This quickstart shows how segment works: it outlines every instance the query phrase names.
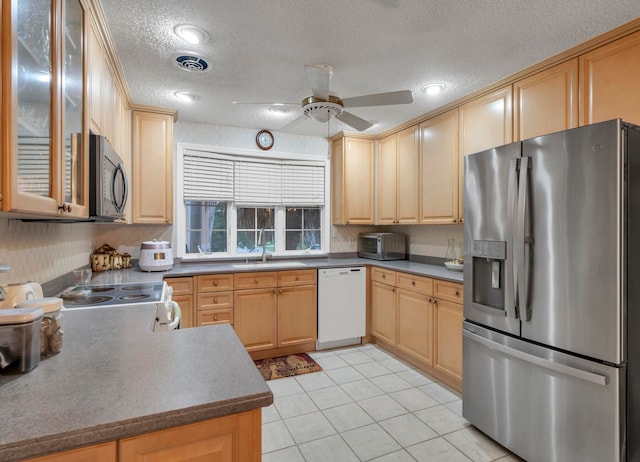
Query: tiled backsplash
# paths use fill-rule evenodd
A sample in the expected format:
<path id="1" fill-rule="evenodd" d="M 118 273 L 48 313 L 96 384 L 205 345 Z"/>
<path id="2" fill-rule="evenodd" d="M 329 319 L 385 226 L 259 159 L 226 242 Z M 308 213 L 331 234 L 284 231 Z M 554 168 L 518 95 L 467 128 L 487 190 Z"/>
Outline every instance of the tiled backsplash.
<path id="1" fill-rule="evenodd" d="M 44 283 L 89 263 L 89 257 L 95 248 L 107 243 L 123 252 L 130 253 L 133 258 L 138 258 L 141 241 L 154 239 L 171 240 L 171 226 L 127 225 L 83 223 L 29 223 L 0 217 L 0 263 L 11 265 L 11 271 L 0 274 L 0 284 L 30 281 Z"/>
<path id="2" fill-rule="evenodd" d="M 463 224 L 457 224 L 455 225 L 414 225 L 388 226 L 384 227 L 384 231 L 389 232 L 400 232 L 406 235 L 409 246 L 408 252 L 413 255 L 427 256 L 434 257 L 445 258 L 448 244 L 448 238 L 455 238 L 455 251 L 458 258 L 463 256 Z"/>

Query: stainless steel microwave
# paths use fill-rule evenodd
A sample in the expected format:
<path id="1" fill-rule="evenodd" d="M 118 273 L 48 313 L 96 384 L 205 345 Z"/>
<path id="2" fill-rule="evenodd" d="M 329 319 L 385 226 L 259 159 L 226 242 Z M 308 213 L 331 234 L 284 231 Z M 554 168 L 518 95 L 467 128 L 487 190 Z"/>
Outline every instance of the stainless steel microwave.
<path id="1" fill-rule="evenodd" d="M 125 217 L 125 207 L 128 195 L 128 182 L 123 162 L 105 137 L 91 134 L 90 138 L 89 213 L 91 219 L 98 221 L 123 221 Z"/>
<path id="2" fill-rule="evenodd" d="M 405 245 L 405 235 L 401 233 L 359 233 L 358 255 L 361 257 L 379 260 L 401 260 L 406 258 Z"/>

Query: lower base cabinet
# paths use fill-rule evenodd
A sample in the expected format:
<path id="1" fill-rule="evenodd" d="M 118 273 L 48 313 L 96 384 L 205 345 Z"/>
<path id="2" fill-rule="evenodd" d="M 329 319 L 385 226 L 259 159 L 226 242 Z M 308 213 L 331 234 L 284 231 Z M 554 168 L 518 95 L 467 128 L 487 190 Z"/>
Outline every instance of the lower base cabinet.
<path id="1" fill-rule="evenodd" d="M 256 462 L 261 460 L 261 414 L 260 410 L 248 412 L 155 432 L 120 440 L 119 445 L 119 462 L 183 462 L 197 460 L 223 462 Z"/>
<path id="2" fill-rule="evenodd" d="M 261 458 L 261 408 L 250 411 L 130 437 L 102 444 L 58 453 L 32 459 L 27 462 L 176 462 L 199 461 L 234 462 L 259 462 Z"/>
<path id="3" fill-rule="evenodd" d="M 107 443 L 71 450 L 45 456 L 29 459 L 25 462 L 117 462 L 117 445 L 115 440 Z"/>
<path id="4" fill-rule="evenodd" d="M 463 289 L 461 284 L 378 268 L 371 268 L 371 285 L 372 333 L 379 345 L 390 350 L 398 356 L 437 378 L 458 391 L 462 389 L 462 353 Z"/>

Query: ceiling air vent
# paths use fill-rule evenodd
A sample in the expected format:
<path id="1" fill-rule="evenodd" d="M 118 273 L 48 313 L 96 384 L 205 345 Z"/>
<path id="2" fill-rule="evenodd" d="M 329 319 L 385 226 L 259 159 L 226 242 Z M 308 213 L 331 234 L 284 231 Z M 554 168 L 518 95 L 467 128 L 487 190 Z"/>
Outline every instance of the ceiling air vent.
<path id="1" fill-rule="evenodd" d="M 178 67 L 186 71 L 193 72 L 204 72 L 209 70 L 210 66 L 208 62 L 203 57 L 192 54 L 180 54 L 175 57 L 175 62 Z"/>

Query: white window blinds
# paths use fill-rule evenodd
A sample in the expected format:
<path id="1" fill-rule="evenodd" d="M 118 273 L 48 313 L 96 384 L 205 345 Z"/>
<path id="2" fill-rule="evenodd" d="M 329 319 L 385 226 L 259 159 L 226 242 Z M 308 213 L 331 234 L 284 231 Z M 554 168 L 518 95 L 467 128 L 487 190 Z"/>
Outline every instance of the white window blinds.
<path id="1" fill-rule="evenodd" d="M 233 201 L 239 204 L 250 205 L 290 205 L 294 206 L 315 205 L 324 205 L 325 167 L 311 162 L 285 160 L 262 161 L 251 158 L 234 158 L 230 155 L 195 151 L 185 151 L 183 156 L 184 172 L 184 200 Z"/>
<path id="2" fill-rule="evenodd" d="M 281 205 L 281 165 L 277 164 L 235 161 L 235 202 L 241 204 L 258 204 Z"/>
<path id="3" fill-rule="evenodd" d="M 216 201 L 224 201 L 233 200 L 234 196 L 234 164 L 232 160 L 210 157 L 196 154 L 184 153 L 184 200 L 191 200 Z"/>
<path id="4" fill-rule="evenodd" d="M 324 204 L 324 167 L 304 165 L 286 164 L 282 166 L 282 201 L 284 205 L 300 206 L 309 205 L 320 205 Z"/>

